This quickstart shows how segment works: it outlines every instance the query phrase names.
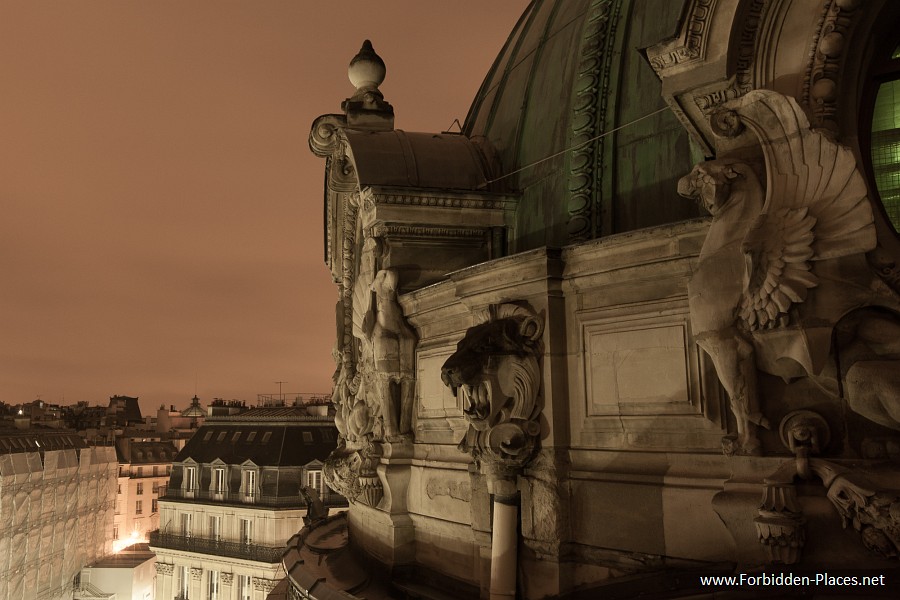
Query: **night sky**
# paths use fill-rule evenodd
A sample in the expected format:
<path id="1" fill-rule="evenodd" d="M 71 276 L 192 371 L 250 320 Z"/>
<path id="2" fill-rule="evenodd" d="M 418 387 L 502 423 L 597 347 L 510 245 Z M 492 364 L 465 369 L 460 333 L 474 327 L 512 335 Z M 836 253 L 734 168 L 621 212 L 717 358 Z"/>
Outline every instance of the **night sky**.
<path id="1" fill-rule="evenodd" d="M 214 397 L 255 401 L 256 394 L 277 392 L 281 380 L 285 392 L 330 392 L 333 367 L 334 313 L 337 291 L 322 260 L 323 162 L 308 151 L 309 126 L 318 115 L 340 111 L 340 102 L 353 94 L 345 69 L 367 37 L 388 66 L 382 92 L 395 109 L 397 129 L 440 132 L 464 117 L 480 83 L 526 4 L 527 0 L 372 1 L 224 0 L 0 1 L 0 401 L 15 404 L 41 398 L 47 402 L 106 404 L 112 394 L 139 396 L 145 414 L 163 404 L 186 405 L 196 391 L 205 405 Z"/>

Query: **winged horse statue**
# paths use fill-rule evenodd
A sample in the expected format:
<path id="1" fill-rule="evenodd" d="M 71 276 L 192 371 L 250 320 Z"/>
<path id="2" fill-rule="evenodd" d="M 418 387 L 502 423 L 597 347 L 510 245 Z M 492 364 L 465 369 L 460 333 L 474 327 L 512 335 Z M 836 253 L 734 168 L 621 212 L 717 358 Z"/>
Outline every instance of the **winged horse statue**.
<path id="1" fill-rule="evenodd" d="M 759 454 L 758 429 L 769 425 L 760 408 L 757 369 L 789 380 L 800 376 L 820 377 L 826 370 L 835 325 L 852 310 L 877 305 L 899 310 L 898 297 L 868 268 L 864 254 L 876 247 L 876 230 L 865 183 L 850 149 L 838 144 L 821 132 L 811 130 L 806 116 L 794 99 L 768 90 L 756 90 L 731 103 L 736 119 L 758 138 L 764 165 L 764 187 L 758 174 L 759 158 L 723 158 L 701 163 L 678 182 L 679 195 L 699 200 L 713 218 L 688 288 L 691 322 L 699 346 L 710 356 L 728 397 L 737 425 L 737 439 L 726 439 L 726 453 Z M 888 318 L 882 326 L 897 331 L 896 359 L 900 357 L 900 320 Z M 887 383 L 893 404 L 900 404 L 900 377 Z M 880 422 L 900 430 L 900 409 Z M 900 373 L 900 361 L 891 368 Z"/>

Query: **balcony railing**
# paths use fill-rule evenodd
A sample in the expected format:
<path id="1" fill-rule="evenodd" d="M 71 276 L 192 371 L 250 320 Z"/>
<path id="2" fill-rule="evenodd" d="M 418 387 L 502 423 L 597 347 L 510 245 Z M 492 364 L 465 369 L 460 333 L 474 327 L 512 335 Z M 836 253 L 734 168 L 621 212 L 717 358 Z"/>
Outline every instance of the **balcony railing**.
<path id="1" fill-rule="evenodd" d="M 199 537 L 183 536 L 168 534 L 161 534 L 159 530 L 149 533 L 149 542 L 150 546 L 217 556 L 251 560 L 270 564 L 280 562 L 284 548 L 263 546 L 238 542 L 232 542 Z"/>
<path id="2" fill-rule="evenodd" d="M 253 505 L 263 507 L 290 508 L 305 509 L 306 505 L 303 499 L 297 494 L 274 495 L 252 494 L 247 494 L 240 492 L 220 492 L 196 489 L 192 490 L 176 488 L 168 488 L 163 490 L 165 495 L 160 495 L 159 500 L 186 500 L 203 502 L 248 505 Z M 344 507 L 348 505 L 347 500 L 341 496 L 328 493 L 323 500 L 325 507 Z"/>

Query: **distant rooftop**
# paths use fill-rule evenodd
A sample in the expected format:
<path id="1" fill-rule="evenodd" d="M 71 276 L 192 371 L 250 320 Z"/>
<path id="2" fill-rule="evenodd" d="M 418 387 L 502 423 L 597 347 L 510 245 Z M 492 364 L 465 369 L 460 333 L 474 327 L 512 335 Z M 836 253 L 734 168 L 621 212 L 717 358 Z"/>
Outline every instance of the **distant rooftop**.
<path id="1" fill-rule="evenodd" d="M 43 452 L 47 450 L 58 450 L 71 449 L 80 450 L 87 447 L 83 439 L 73 431 L 52 429 L 34 428 L 21 430 L 12 428 L 0 428 L 0 454 L 7 454 L 27 452 Z"/>

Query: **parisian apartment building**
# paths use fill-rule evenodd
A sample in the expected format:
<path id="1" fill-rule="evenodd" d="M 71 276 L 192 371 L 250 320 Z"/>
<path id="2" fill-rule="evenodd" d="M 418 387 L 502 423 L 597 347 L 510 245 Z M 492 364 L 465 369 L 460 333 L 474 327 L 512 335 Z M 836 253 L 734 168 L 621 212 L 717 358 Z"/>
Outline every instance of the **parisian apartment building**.
<path id="1" fill-rule="evenodd" d="M 307 507 L 303 492 L 315 491 L 327 508 L 341 510 L 347 506 L 346 500 L 323 485 L 322 467 L 325 459 L 336 448 L 337 436 L 334 419 L 324 402 L 316 406 L 261 406 L 236 414 L 209 416 L 174 459 L 165 493 L 158 498 L 158 529 L 150 533 L 150 549 L 156 553 L 156 599 L 264 600 L 284 576 L 281 559 L 287 541 L 304 526 Z"/>
<path id="2" fill-rule="evenodd" d="M 115 448 L 119 464 L 115 516 L 113 530 L 113 549 L 118 550 L 137 543 L 146 543 L 150 532 L 159 528 L 159 514 L 158 499 L 164 492 L 171 470 L 171 465 L 178 451 L 171 441 L 162 441 L 142 438 L 122 437 L 117 439 Z"/>

